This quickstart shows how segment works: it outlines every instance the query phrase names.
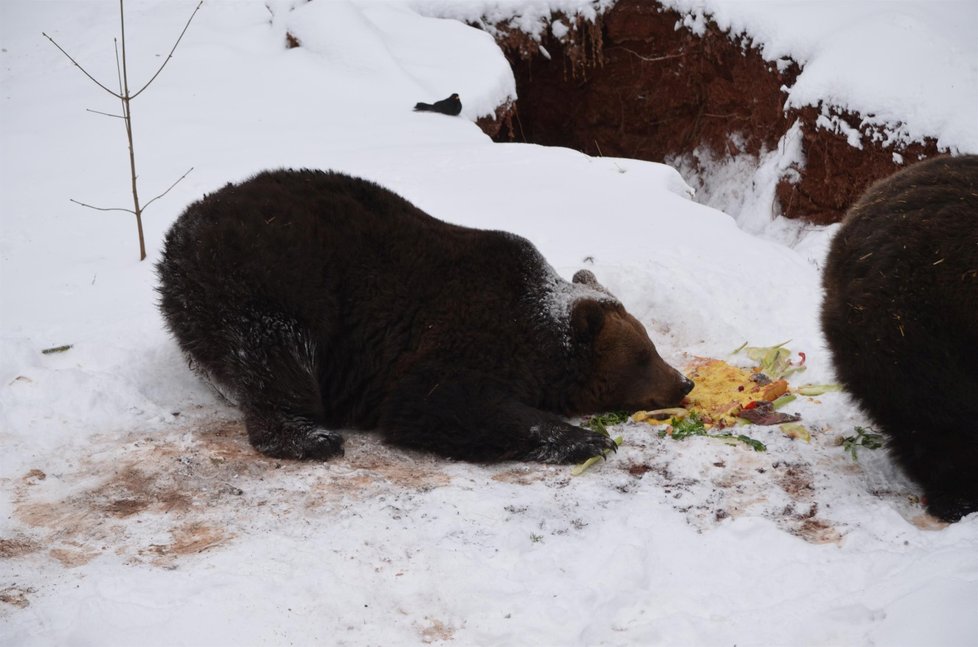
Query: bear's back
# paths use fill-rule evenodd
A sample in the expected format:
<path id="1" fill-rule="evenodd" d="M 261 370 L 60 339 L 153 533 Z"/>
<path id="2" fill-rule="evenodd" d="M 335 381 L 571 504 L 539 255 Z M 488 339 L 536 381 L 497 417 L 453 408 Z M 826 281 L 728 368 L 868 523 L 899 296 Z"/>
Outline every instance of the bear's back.
<path id="1" fill-rule="evenodd" d="M 228 253 L 258 253 L 271 254 L 312 243 L 321 251 L 333 246 L 330 241 L 350 240 L 350 245 L 335 245 L 337 253 L 369 251 L 352 245 L 359 240 L 385 241 L 415 240 L 426 237 L 432 242 L 457 233 L 463 229 L 432 218 L 398 195 L 369 181 L 337 173 L 312 170 L 279 170 L 264 172 L 240 184 L 230 184 L 192 204 L 175 224 L 168 239 L 174 239 L 183 230 L 193 237 L 194 246 L 225 245 Z M 259 245 L 269 250 L 263 253 L 254 248 Z"/>
<path id="2" fill-rule="evenodd" d="M 371 182 L 336 173 L 309 170 L 264 172 L 240 184 L 230 184 L 189 206 L 167 234 L 160 271 L 164 281 L 164 301 L 167 284 L 180 284 L 176 292 L 199 303 L 213 301 L 236 307 L 245 302 L 273 302 L 274 306 L 292 313 L 310 309 L 310 316 L 323 311 L 323 299 L 342 299 L 354 294 L 374 293 L 373 299 L 381 302 L 392 281 L 409 279 L 408 266 L 454 256 L 465 244 L 466 230 L 432 218 L 399 196 Z"/>
<path id="3" fill-rule="evenodd" d="M 950 320 L 963 332 L 970 328 L 970 335 L 978 335 L 978 275 L 978 212 L 975 207 L 978 197 L 978 155 L 954 158 L 942 158 L 920 163 L 871 187 L 849 212 L 832 246 L 825 272 L 825 283 L 856 297 L 904 305 L 913 303 L 918 316 L 947 324 Z"/>
<path id="4" fill-rule="evenodd" d="M 510 233 L 466 228 L 435 219 L 394 193 L 368 181 L 328 171 L 268 171 L 240 184 L 229 185 L 189 206 L 169 231 L 159 267 L 162 310 L 178 339 L 218 338 L 225 321 L 244 312 L 280 313 L 318 338 L 335 340 L 334 347 L 369 350 L 378 363 L 388 362 L 408 348 L 440 346 L 457 348 L 459 363 L 487 365 L 511 356 L 525 357 L 528 363 L 541 354 L 552 355 L 563 343 L 563 334 L 553 328 L 567 329 L 566 312 L 544 306 L 563 283 L 531 243 Z M 493 337 L 493 352 L 472 340 L 481 336 Z M 506 359 L 507 373 L 513 362 Z"/>

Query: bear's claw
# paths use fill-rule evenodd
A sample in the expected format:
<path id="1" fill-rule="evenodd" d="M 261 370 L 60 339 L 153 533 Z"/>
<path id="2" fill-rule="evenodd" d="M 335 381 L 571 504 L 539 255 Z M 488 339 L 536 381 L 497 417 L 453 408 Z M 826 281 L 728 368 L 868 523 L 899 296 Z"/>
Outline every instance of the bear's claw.
<path id="1" fill-rule="evenodd" d="M 340 434 L 323 429 L 319 429 L 309 433 L 302 444 L 301 453 L 302 458 L 325 460 L 336 456 L 340 456 L 344 455 L 343 438 Z"/>
<path id="2" fill-rule="evenodd" d="M 343 436 L 337 432 L 325 429 L 313 421 L 279 416 L 260 417 L 252 415 L 246 418 L 246 425 L 252 445 L 260 452 L 270 457 L 300 460 L 308 459 L 325 460 L 345 454 L 343 447 L 344 441 Z"/>
<path id="3" fill-rule="evenodd" d="M 611 451 L 617 451 L 618 446 L 610 436 L 567 424 L 554 425 L 531 429 L 531 435 L 541 443 L 526 455 L 525 459 L 548 463 L 575 463 L 584 461 L 594 456 L 605 455 Z"/>

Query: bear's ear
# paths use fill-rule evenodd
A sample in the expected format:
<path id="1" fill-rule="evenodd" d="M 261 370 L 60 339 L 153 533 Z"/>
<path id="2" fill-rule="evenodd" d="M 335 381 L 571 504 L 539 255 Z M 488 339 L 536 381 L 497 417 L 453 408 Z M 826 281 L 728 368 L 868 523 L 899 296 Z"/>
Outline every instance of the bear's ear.
<path id="1" fill-rule="evenodd" d="M 610 295 L 610 292 L 602 285 L 598 282 L 594 274 L 589 270 L 585 269 L 581 269 L 572 276 L 572 282 L 590 287 L 602 293 Z"/>
<path id="2" fill-rule="evenodd" d="M 583 299 L 574 304 L 571 319 L 571 328 L 575 341 L 589 342 L 596 338 L 604 323 L 606 308 L 599 302 L 589 299 Z"/>

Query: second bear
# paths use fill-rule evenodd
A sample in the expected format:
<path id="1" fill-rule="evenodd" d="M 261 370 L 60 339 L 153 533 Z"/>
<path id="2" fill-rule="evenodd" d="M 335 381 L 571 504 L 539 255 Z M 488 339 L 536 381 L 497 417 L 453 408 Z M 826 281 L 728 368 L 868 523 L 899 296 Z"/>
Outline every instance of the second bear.
<path id="1" fill-rule="evenodd" d="M 824 275 L 823 329 L 841 382 L 890 438 L 890 451 L 910 476 L 922 486 L 929 512 L 950 522 L 978 509 L 978 155 L 928 160 L 914 165 L 872 186 L 851 209 L 831 246 Z"/>

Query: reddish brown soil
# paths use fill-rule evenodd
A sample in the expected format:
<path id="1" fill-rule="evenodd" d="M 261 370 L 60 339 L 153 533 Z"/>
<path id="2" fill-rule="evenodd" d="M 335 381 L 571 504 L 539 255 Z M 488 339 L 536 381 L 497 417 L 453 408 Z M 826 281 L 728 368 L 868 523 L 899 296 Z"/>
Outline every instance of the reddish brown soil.
<path id="1" fill-rule="evenodd" d="M 702 37 L 683 27 L 675 28 L 682 16 L 649 0 L 621 0 L 594 24 L 556 14 L 553 18 L 571 26 L 569 34 L 560 42 L 547 32 L 541 43 L 549 57 L 526 35 L 498 26 L 502 35 L 497 38 L 513 67 L 519 99 L 508 124 L 497 120 L 484 129 L 499 142 L 511 140 L 570 147 L 591 155 L 620 156 L 660 162 L 707 146 L 715 156 L 757 153 L 773 149 L 794 121 L 801 119 L 806 164 L 797 183 L 782 179 L 777 192 L 782 214 L 819 223 L 835 222 L 870 183 L 902 168 L 892 158 L 895 151 L 908 162 L 940 153 L 933 140 L 907 146 L 885 147 L 864 137 L 862 149 L 851 147 L 844 136 L 815 127 L 819 108 L 783 111 L 786 96 L 781 87 L 791 85 L 802 70 L 791 60 L 780 67 L 766 60 L 744 38 L 725 34 L 711 21 Z M 858 128 L 860 116 L 833 109 L 832 113 Z M 741 136 L 740 148 L 731 143 L 731 135 Z"/>

